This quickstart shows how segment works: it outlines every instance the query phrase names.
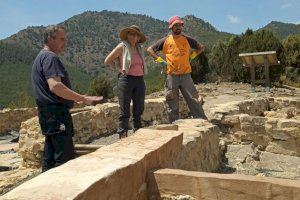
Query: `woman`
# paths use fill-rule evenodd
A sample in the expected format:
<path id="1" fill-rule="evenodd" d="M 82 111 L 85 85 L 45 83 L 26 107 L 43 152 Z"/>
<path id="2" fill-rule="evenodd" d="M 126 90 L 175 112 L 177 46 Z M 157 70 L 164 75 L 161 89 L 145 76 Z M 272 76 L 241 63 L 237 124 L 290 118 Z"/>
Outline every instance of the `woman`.
<path id="1" fill-rule="evenodd" d="M 127 133 L 129 128 L 130 108 L 130 103 L 132 99 L 133 103 L 133 113 L 134 131 L 141 128 L 141 116 L 144 110 L 145 90 L 145 85 L 143 77 L 144 74 L 147 74 L 147 68 L 145 62 L 144 55 L 144 51 L 142 50 L 141 43 L 145 43 L 146 39 L 145 35 L 141 32 L 138 26 L 132 24 L 132 26 L 122 29 L 120 33 L 120 37 L 122 42 L 116 46 L 114 50 L 107 56 L 104 63 L 108 65 L 113 66 L 117 65 L 119 69 L 118 82 L 118 95 L 120 108 L 119 119 L 119 126 L 117 132 L 119 134 L 120 138 L 127 137 Z"/>

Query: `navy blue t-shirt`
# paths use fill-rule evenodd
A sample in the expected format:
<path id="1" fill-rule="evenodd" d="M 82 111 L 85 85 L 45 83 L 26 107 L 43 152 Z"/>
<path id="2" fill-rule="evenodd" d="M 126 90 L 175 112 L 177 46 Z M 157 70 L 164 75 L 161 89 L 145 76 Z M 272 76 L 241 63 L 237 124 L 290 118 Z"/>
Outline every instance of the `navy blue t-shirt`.
<path id="1" fill-rule="evenodd" d="M 68 107 L 68 108 L 72 108 L 74 103 L 73 101 L 64 99 L 51 92 L 47 83 L 47 79 L 55 77 L 60 77 L 63 84 L 67 87 L 71 89 L 71 85 L 68 74 L 64 67 L 62 63 L 56 54 L 50 51 L 44 49 L 40 51 L 35 60 L 32 69 L 32 81 L 34 92 L 35 100 L 38 107 L 41 107 L 54 104 L 62 104 Z"/>

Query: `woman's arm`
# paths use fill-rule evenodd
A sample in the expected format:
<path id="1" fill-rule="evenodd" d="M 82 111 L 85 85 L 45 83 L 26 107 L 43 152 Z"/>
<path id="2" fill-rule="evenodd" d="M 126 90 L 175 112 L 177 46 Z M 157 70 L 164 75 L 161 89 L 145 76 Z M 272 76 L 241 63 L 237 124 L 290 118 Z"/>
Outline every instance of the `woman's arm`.
<path id="1" fill-rule="evenodd" d="M 115 47 L 116 48 L 112 50 L 106 58 L 104 62 L 104 64 L 112 66 L 114 66 L 114 62 L 117 58 L 121 56 L 123 52 L 123 46 L 121 43 Z"/>

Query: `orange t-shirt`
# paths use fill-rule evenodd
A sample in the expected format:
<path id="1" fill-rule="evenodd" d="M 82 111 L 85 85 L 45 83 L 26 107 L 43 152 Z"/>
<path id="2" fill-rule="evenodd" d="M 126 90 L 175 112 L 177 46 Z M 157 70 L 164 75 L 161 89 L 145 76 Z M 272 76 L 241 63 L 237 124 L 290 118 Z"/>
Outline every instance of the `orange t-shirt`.
<path id="1" fill-rule="evenodd" d="M 167 67 L 167 74 L 184 74 L 191 73 L 191 66 L 189 61 L 189 57 L 191 48 L 194 49 L 198 49 L 198 43 L 193 39 L 189 37 L 183 35 L 179 36 L 181 37 L 175 38 L 171 35 L 168 36 L 160 40 L 155 44 L 151 47 L 155 52 L 161 50 L 166 57 Z"/>

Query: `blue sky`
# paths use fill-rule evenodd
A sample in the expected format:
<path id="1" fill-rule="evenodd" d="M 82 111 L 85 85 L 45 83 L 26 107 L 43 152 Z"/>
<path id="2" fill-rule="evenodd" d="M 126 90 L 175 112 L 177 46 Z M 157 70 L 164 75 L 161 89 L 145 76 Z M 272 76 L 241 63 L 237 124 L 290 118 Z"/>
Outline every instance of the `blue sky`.
<path id="1" fill-rule="evenodd" d="M 277 21 L 300 24 L 300 0 L 54 0 L 50 1 L 36 0 L 0 0 L 0 39 L 3 39 L 29 26 L 46 25 L 58 23 L 66 20 L 74 15 L 79 14 L 85 11 L 98 11 L 105 10 L 125 12 L 136 14 L 145 14 L 155 18 L 167 21 L 170 16 L 175 15 L 185 16 L 191 14 L 208 22 L 221 31 L 239 34 L 245 31 L 248 27 L 255 30 L 264 26 L 272 21 Z"/>

